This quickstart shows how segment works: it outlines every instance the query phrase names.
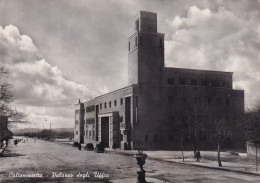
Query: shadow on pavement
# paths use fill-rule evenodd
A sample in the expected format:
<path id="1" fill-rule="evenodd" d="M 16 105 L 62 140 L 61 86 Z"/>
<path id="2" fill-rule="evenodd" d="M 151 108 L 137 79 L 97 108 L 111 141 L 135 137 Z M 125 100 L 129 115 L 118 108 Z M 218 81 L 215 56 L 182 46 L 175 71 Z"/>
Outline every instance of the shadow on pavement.
<path id="1" fill-rule="evenodd" d="M 15 153 L 6 153 L 8 154 L 4 154 L 0 156 L 0 158 L 11 157 L 24 156 L 25 156 L 25 154 Z"/>

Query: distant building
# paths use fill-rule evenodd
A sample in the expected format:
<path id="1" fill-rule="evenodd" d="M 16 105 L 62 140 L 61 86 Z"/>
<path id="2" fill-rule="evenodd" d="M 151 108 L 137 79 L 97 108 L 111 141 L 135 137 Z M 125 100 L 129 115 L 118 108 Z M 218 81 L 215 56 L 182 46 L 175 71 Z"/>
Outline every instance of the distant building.
<path id="1" fill-rule="evenodd" d="M 196 106 L 206 106 L 209 115 L 204 114 L 200 116 L 201 120 L 210 120 L 221 117 L 228 121 L 237 116 L 235 115 L 244 113 L 244 90 L 232 90 L 232 72 L 225 72 L 176 68 L 169 68 L 164 66 L 164 33 L 157 33 L 157 13 L 142 11 L 135 18 L 135 32 L 128 39 L 128 86 L 112 92 L 97 97 L 90 101 L 79 103 L 78 108 L 75 112 L 75 117 L 74 140 L 83 143 L 94 143 L 103 142 L 110 147 L 114 145 L 124 149 L 179 149 L 179 135 L 178 128 L 173 124 L 179 109 L 185 106 L 191 105 Z M 198 139 L 205 144 L 209 144 L 212 139 L 211 134 L 206 130 L 198 132 Z M 182 122 L 185 124 L 185 117 Z"/>

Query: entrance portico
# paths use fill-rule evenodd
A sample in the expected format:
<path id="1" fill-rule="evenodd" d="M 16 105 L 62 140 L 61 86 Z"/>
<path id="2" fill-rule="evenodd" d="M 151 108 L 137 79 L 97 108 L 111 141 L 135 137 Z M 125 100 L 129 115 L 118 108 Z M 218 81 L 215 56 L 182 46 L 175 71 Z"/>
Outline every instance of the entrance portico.
<path id="1" fill-rule="evenodd" d="M 99 114 L 98 117 L 98 141 L 104 143 L 106 147 L 108 147 L 112 148 L 113 146 L 114 145 L 119 146 L 120 144 L 120 137 L 119 118 L 119 113 L 117 112 L 110 112 L 112 113 Z"/>

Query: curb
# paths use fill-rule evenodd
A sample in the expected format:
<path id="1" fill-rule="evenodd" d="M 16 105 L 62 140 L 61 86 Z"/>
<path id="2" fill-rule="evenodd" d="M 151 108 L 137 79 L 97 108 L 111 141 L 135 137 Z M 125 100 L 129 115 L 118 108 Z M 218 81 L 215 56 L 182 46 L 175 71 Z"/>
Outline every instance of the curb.
<path id="1" fill-rule="evenodd" d="M 197 164 L 193 164 L 180 162 L 174 161 L 175 160 L 171 161 L 162 159 L 153 157 L 149 157 L 148 155 L 148 159 L 160 161 L 163 161 L 173 163 L 184 165 L 199 167 L 211 169 L 226 171 L 230 172 L 239 173 L 245 174 L 248 175 L 260 176 L 260 174 L 258 173 L 244 171 L 238 170 L 234 170 L 226 168 L 216 167 L 201 165 Z M 114 151 L 114 152 L 125 155 L 135 155 L 133 154 L 127 153 L 118 151 Z"/>

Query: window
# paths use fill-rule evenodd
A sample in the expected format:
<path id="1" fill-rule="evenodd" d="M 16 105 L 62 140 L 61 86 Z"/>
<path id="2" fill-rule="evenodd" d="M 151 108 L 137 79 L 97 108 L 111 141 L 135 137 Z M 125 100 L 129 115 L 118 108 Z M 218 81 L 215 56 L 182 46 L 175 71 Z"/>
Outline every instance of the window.
<path id="1" fill-rule="evenodd" d="M 230 103 L 229 99 L 226 99 L 226 105 L 229 105 Z"/>
<path id="2" fill-rule="evenodd" d="M 120 104 L 123 105 L 123 98 L 120 99 Z"/>
<path id="3" fill-rule="evenodd" d="M 100 109 L 102 109 L 102 104 L 100 104 Z"/>
<path id="4" fill-rule="evenodd" d="M 174 103 L 174 99 L 173 96 L 169 96 L 168 98 L 168 102 L 169 104 L 173 104 Z"/>
<path id="5" fill-rule="evenodd" d="M 137 47 L 138 40 L 136 36 L 135 39 L 135 47 Z"/>
<path id="6" fill-rule="evenodd" d="M 140 46 L 143 46 L 143 40 L 141 36 L 138 38 L 140 39 L 139 42 Z"/>
<path id="7" fill-rule="evenodd" d="M 85 131 L 85 136 L 88 137 L 88 130 Z"/>
<path id="8" fill-rule="evenodd" d="M 179 82 L 180 85 L 185 85 L 185 79 L 180 79 Z"/>
<path id="9" fill-rule="evenodd" d="M 130 43 L 129 41 L 128 46 L 129 52 L 131 47 L 130 44 Z"/>
<path id="10" fill-rule="evenodd" d="M 120 116 L 120 122 L 123 122 L 123 116 Z"/>
<path id="11" fill-rule="evenodd" d="M 91 136 L 91 130 L 89 130 L 89 140 Z"/>
<path id="12" fill-rule="evenodd" d="M 203 80 L 202 79 L 201 86 L 205 86 L 205 80 Z"/>
<path id="13" fill-rule="evenodd" d="M 222 99 L 221 98 L 217 98 L 217 105 L 221 105 L 222 103 Z"/>
<path id="14" fill-rule="evenodd" d="M 90 112 L 95 111 L 95 106 L 90 106 L 86 107 L 86 112 Z"/>
<path id="15" fill-rule="evenodd" d="M 78 135 L 78 131 L 76 131 L 76 135 Z"/>
<path id="16" fill-rule="evenodd" d="M 150 140 L 149 139 L 148 135 L 145 135 L 145 141 L 146 143 Z"/>
<path id="17" fill-rule="evenodd" d="M 202 81 L 202 86 L 210 86 L 211 84 L 209 81 L 203 80 Z"/>
<path id="18" fill-rule="evenodd" d="M 87 118 L 86 120 L 86 124 L 95 124 L 95 118 Z"/>
<path id="19" fill-rule="evenodd" d="M 156 135 L 154 135 L 154 142 L 157 142 L 158 138 L 158 136 Z"/>
<path id="20" fill-rule="evenodd" d="M 197 81 L 195 80 L 191 80 L 191 85 L 197 85 Z"/>
<path id="21" fill-rule="evenodd" d="M 78 125 L 78 120 L 76 120 L 76 125 Z"/>
<path id="22" fill-rule="evenodd" d="M 104 104 L 104 108 L 106 108 L 107 104 L 105 102 Z"/>
<path id="23" fill-rule="evenodd" d="M 212 84 L 214 87 L 218 87 L 218 81 L 213 81 Z"/>
<path id="24" fill-rule="evenodd" d="M 109 103 L 109 108 L 111 108 L 111 100 Z"/>
<path id="25" fill-rule="evenodd" d="M 95 137 L 95 131 L 93 130 L 92 137 L 93 141 Z"/>
<path id="26" fill-rule="evenodd" d="M 171 142 L 175 141 L 174 140 L 174 136 L 173 135 L 169 135 L 168 137 L 168 141 Z"/>
<path id="27" fill-rule="evenodd" d="M 135 27 L 138 32 L 139 29 L 139 20 L 136 20 L 135 23 Z"/>
<path id="28" fill-rule="evenodd" d="M 174 85 L 174 79 L 172 78 L 168 78 L 168 85 Z"/>
<path id="29" fill-rule="evenodd" d="M 114 106 L 117 106 L 117 100 L 114 100 Z"/>
<path id="30" fill-rule="evenodd" d="M 162 38 L 160 38 L 159 43 L 159 47 L 162 48 L 163 48 L 163 42 Z"/>

